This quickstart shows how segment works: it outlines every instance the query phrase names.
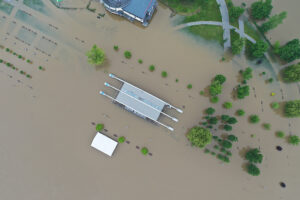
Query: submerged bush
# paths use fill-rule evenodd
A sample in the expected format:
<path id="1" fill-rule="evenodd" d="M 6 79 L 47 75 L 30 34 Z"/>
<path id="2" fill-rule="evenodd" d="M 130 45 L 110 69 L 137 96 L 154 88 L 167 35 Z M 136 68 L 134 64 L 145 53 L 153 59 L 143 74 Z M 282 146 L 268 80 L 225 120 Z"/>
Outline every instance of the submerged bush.
<path id="1" fill-rule="evenodd" d="M 119 48 L 117 45 L 113 45 L 115 46 L 113 47 L 116 52 L 117 50 L 118 52 Z"/>
<path id="2" fill-rule="evenodd" d="M 142 64 L 143 62 L 142 58 L 141 60 L 140 58 L 138 61 L 139 64 Z"/>
<path id="3" fill-rule="evenodd" d="M 187 87 L 188 89 L 192 89 L 192 84 L 188 84 Z"/>
<path id="4" fill-rule="evenodd" d="M 245 158 L 245 159 L 252 163 L 260 163 L 262 162 L 263 156 L 260 152 L 260 150 L 256 148 L 252 149 L 251 149 L 246 153 Z"/>
<path id="5" fill-rule="evenodd" d="M 103 130 L 104 126 L 104 125 L 99 123 L 99 124 L 96 125 L 96 131 L 101 132 Z"/>
<path id="6" fill-rule="evenodd" d="M 196 126 L 189 130 L 188 134 L 187 132 L 187 137 L 189 141 L 190 141 L 193 146 L 196 146 L 202 148 L 206 146 L 207 144 L 211 143 L 212 137 L 212 136 L 211 132 L 207 129 L 197 126 Z"/>
<path id="7" fill-rule="evenodd" d="M 250 115 L 250 119 L 249 117 L 251 123 L 258 123 L 260 120 L 258 116 L 259 115 Z"/>
<path id="8" fill-rule="evenodd" d="M 219 102 L 219 98 L 216 96 L 214 96 L 210 98 L 211 103 L 218 103 Z"/>
<path id="9" fill-rule="evenodd" d="M 141 150 L 141 152 L 143 155 L 147 155 L 148 153 L 148 149 L 145 147 L 144 146 Z"/>
<path id="10" fill-rule="evenodd" d="M 232 126 L 231 126 L 227 124 L 225 124 L 223 128 L 225 129 L 223 130 L 230 131 L 232 130 Z"/>
<path id="11" fill-rule="evenodd" d="M 300 140 L 298 136 L 296 135 L 292 135 L 290 136 L 289 136 L 288 140 L 289 144 L 295 145 L 299 145 Z"/>
<path id="12" fill-rule="evenodd" d="M 231 142 L 227 140 L 223 140 L 221 143 L 221 144 L 224 148 L 229 149 L 232 147 L 232 143 Z"/>
<path id="13" fill-rule="evenodd" d="M 247 171 L 250 175 L 255 176 L 256 176 L 260 175 L 260 171 L 258 167 L 252 163 L 249 163 L 247 166 Z"/>
<path id="14" fill-rule="evenodd" d="M 227 138 L 229 141 L 233 142 L 237 142 L 238 140 L 238 139 L 235 135 L 231 134 L 232 135 L 228 135 Z"/>
<path id="15" fill-rule="evenodd" d="M 155 70 L 155 66 L 154 65 L 150 65 L 149 67 L 149 71 L 153 72 Z"/>
<path id="16" fill-rule="evenodd" d="M 125 142 L 125 138 L 126 137 L 122 136 L 118 138 L 118 142 L 120 143 L 124 143 Z"/>
<path id="17" fill-rule="evenodd" d="M 237 110 L 236 114 L 239 116 L 244 116 L 245 115 L 245 111 L 242 109 L 238 109 L 240 110 Z"/>
<path id="18" fill-rule="evenodd" d="M 169 76 L 168 75 L 166 71 L 162 71 L 161 76 L 165 78 L 165 77 Z"/>
<path id="19" fill-rule="evenodd" d="M 206 109 L 205 112 L 206 114 L 211 115 L 215 113 L 215 109 L 211 107 L 210 107 Z"/>
<path id="20" fill-rule="evenodd" d="M 124 55 L 126 59 L 130 59 L 132 56 L 131 52 L 130 51 L 126 51 L 125 50 Z"/>
<path id="21" fill-rule="evenodd" d="M 223 105 L 224 108 L 228 109 L 232 108 L 232 103 L 230 102 L 225 102 Z"/>
<path id="22" fill-rule="evenodd" d="M 263 126 L 266 130 L 270 130 L 271 128 L 271 124 L 267 123 L 264 123 Z"/>
<path id="23" fill-rule="evenodd" d="M 276 134 L 276 136 L 280 138 L 284 138 L 285 137 L 285 133 L 282 131 L 277 131 Z"/>
<path id="24" fill-rule="evenodd" d="M 272 108 L 274 109 L 278 109 L 280 106 L 278 102 L 273 102 L 271 105 Z"/>

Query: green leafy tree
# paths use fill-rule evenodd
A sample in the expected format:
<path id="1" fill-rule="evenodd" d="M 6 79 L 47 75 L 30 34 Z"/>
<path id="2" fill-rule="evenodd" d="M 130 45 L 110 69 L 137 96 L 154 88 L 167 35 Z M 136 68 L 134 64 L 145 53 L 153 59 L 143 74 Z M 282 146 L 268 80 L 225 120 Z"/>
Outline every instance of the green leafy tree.
<path id="1" fill-rule="evenodd" d="M 223 127 L 225 131 L 231 131 L 232 130 L 232 126 L 231 126 L 227 124 L 226 123 Z"/>
<path id="2" fill-rule="evenodd" d="M 227 122 L 229 124 L 236 124 L 237 122 L 236 118 L 232 117 L 230 117 Z"/>
<path id="3" fill-rule="evenodd" d="M 288 140 L 289 144 L 295 145 L 299 145 L 300 141 L 300 138 L 296 135 L 292 135 L 290 136 L 289 136 Z"/>
<path id="4" fill-rule="evenodd" d="M 105 54 L 103 50 L 100 48 L 96 46 L 98 45 L 93 45 L 92 49 L 86 53 L 86 55 L 88 58 L 88 62 L 93 65 L 99 65 L 103 64 L 103 63 L 105 60 Z"/>
<path id="5" fill-rule="evenodd" d="M 246 152 L 245 159 L 252 163 L 261 163 L 263 159 L 263 155 L 261 154 L 259 149 L 255 148 L 254 149 L 250 149 L 247 153 Z"/>
<path id="6" fill-rule="evenodd" d="M 237 55 L 239 55 L 243 49 L 243 48 L 245 44 L 245 40 L 242 38 L 238 38 L 240 39 L 236 39 L 232 42 L 231 51 L 232 49 L 232 54 Z"/>
<path id="7" fill-rule="evenodd" d="M 276 134 L 276 136 L 280 138 L 284 138 L 285 137 L 285 133 L 282 131 L 277 131 Z"/>
<path id="8" fill-rule="evenodd" d="M 209 90 L 209 92 L 211 96 L 215 96 L 219 94 L 221 94 L 222 90 L 222 86 L 220 82 L 218 81 L 212 81 L 214 82 L 210 85 Z"/>
<path id="9" fill-rule="evenodd" d="M 258 167 L 252 163 L 249 163 L 247 166 L 247 171 L 250 175 L 255 176 L 256 176 L 260 175 L 260 171 Z"/>
<path id="10" fill-rule="evenodd" d="M 263 57 L 265 52 L 267 51 L 269 47 L 268 44 L 261 40 L 257 41 L 254 45 L 253 43 L 250 47 L 250 55 L 255 58 L 261 58 Z"/>
<path id="11" fill-rule="evenodd" d="M 228 135 L 227 138 L 229 141 L 233 142 L 237 142 L 238 140 L 238 139 L 235 135 L 231 134 L 232 135 Z"/>
<path id="12" fill-rule="evenodd" d="M 249 80 L 253 77 L 252 74 L 252 70 L 253 72 L 252 68 L 248 67 L 243 71 L 242 72 L 242 76 L 244 80 Z"/>
<path id="13" fill-rule="evenodd" d="M 245 9 L 238 6 L 234 6 L 230 8 L 229 9 L 229 13 L 230 21 L 233 22 L 236 20 L 244 13 Z"/>
<path id="14" fill-rule="evenodd" d="M 230 116 L 228 115 L 221 115 L 221 117 L 222 121 L 227 122 L 230 118 Z"/>
<path id="15" fill-rule="evenodd" d="M 251 6 L 251 14 L 252 18 L 256 19 L 257 20 L 261 20 L 269 17 L 271 13 L 273 7 L 272 4 L 272 0 L 268 0 L 264 1 L 262 0 L 258 0 L 260 1 L 254 2 Z"/>
<path id="16" fill-rule="evenodd" d="M 230 102 L 224 102 L 223 107 L 227 109 L 233 108 L 232 107 L 232 103 Z"/>
<path id="17" fill-rule="evenodd" d="M 222 140 L 221 145 L 222 146 L 227 149 L 230 149 L 232 147 L 232 143 L 230 141 L 226 140 Z"/>
<path id="18" fill-rule="evenodd" d="M 286 82 L 299 82 L 300 80 L 300 63 L 293 65 L 287 67 L 283 69 L 281 75 L 282 73 L 283 80 Z"/>
<path id="19" fill-rule="evenodd" d="M 211 107 L 210 107 L 206 109 L 205 112 L 206 114 L 211 115 L 215 113 L 215 109 Z"/>
<path id="20" fill-rule="evenodd" d="M 237 89 L 237 98 L 239 99 L 243 99 L 247 96 L 249 96 L 250 92 L 249 92 L 250 90 L 248 85 L 242 86 L 239 85 Z"/>
<path id="21" fill-rule="evenodd" d="M 208 123 L 211 124 L 217 124 L 218 120 L 216 117 L 212 117 L 208 119 Z"/>
<path id="22" fill-rule="evenodd" d="M 260 120 L 259 116 L 257 115 L 250 115 L 250 122 L 253 123 L 258 123 Z"/>
<path id="23" fill-rule="evenodd" d="M 284 110 L 285 116 L 290 117 L 299 117 L 300 115 L 300 100 L 293 100 L 295 101 L 290 101 L 285 104 Z"/>
<path id="24" fill-rule="evenodd" d="M 220 74 L 216 75 L 213 81 L 220 81 L 218 82 L 222 85 L 226 80 L 226 77 L 224 75 Z"/>
<path id="25" fill-rule="evenodd" d="M 271 128 L 271 124 L 267 123 L 264 123 L 263 126 L 266 130 L 270 130 Z"/>
<path id="26" fill-rule="evenodd" d="M 118 142 L 120 143 L 124 143 L 125 142 L 125 138 L 126 137 L 122 136 L 118 138 Z"/>
<path id="27" fill-rule="evenodd" d="M 299 39 L 294 39 L 290 41 L 283 46 L 279 48 L 278 53 L 280 58 L 285 61 L 287 62 L 291 62 L 295 60 L 300 58 L 300 43 Z"/>
<path id="28" fill-rule="evenodd" d="M 169 76 L 168 75 L 166 71 L 162 71 L 161 74 L 161 76 L 165 78 L 165 77 Z"/>
<path id="29" fill-rule="evenodd" d="M 242 109 L 238 109 L 240 110 L 237 110 L 236 114 L 239 116 L 244 116 L 245 115 L 245 111 Z"/>
<path id="30" fill-rule="evenodd" d="M 189 130 L 188 134 L 187 132 L 187 137 L 189 141 L 190 141 L 193 146 L 196 146 L 202 148 L 206 146 L 207 144 L 211 143 L 212 137 L 212 136 L 211 132 L 207 129 L 200 127 L 196 126 Z"/>
<path id="31" fill-rule="evenodd" d="M 124 56 L 126 59 L 130 59 L 132 56 L 132 55 L 130 51 L 126 51 L 124 52 Z"/>
<path id="32" fill-rule="evenodd" d="M 211 103 L 218 103 L 219 101 L 219 100 L 218 96 L 214 96 L 210 98 Z"/>
<path id="33" fill-rule="evenodd" d="M 276 28 L 280 23 L 281 25 L 283 21 L 287 16 L 287 12 L 282 12 L 279 14 L 275 15 L 271 17 L 270 17 L 269 21 L 266 22 L 261 25 L 260 30 L 264 33 L 268 32 L 270 30 Z"/>

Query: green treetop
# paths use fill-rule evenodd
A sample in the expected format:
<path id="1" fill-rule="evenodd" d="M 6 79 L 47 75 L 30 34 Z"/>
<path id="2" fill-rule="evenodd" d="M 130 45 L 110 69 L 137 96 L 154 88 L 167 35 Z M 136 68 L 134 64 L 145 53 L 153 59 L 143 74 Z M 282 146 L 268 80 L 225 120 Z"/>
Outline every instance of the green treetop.
<path id="1" fill-rule="evenodd" d="M 290 41 L 283 46 L 278 49 L 278 53 L 280 58 L 285 61 L 287 62 L 291 62 L 295 60 L 300 58 L 300 43 L 299 39 L 294 39 Z"/>
<path id="2" fill-rule="evenodd" d="M 239 55 L 241 52 L 244 46 L 245 42 L 244 38 L 240 38 L 235 40 L 232 42 L 232 48 L 231 46 L 232 54 L 237 55 Z"/>
<path id="3" fill-rule="evenodd" d="M 263 159 L 263 155 L 261 154 L 259 149 L 255 148 L 254 149 L 250 149 L 246 154 L 245 156 L 246 160 L 247 160 L 252 163 L 261 163 Z"/>
<path id="4" fill-rule="evenodd" d="M 105 54 L 103 50 L 100 48 L 96 46 L 98 45 L 94 45 L 91 50 L 86 53 L 86 54 L 88 58 L 88 62 L 93 65 L 100 65 L 104 62 L 105 58 Z"/>
<path id="5" fill-rule="evenodd" d="M 300 100 L 293 100 L 295 101 L 290 101 L 285 104 L 284 108 L 284 112 L 287 117 L 299 117 L 300 115 Z"/>
<path id="6" fill-rule="evenodd" d="M 268 44 L 261 40 L 258 41 L 254 44 L 251 45 L 250 50 L 250 55 L 255 58 L 260 58 L 264 56 L 264 54 L 268 49 L 269 48 Z"/>
<path id="7" fill-rule="evenodd" d="M 276 28 L 280 23 L 281 25 L 283 21 L 287 16 L 287 12 L 282 12 L 279 14 L 275 15 L 271 17 L 270 17 L 269 21 L 266 22 L 261 25 L 260 30 L 265 33 L 272 29 Z"/>
<path id="8" fill-rule="evenodd" d="M 254 19 L 258 20 L 262 20 L 263 19 L 268 18 L 271 13 L 273 7 L 272 4 L 272 0 L 268 0 L 264 1 L 262 0 L 258 0 L 260 1 L 254 2 L 251 6 L 251 15 Z"/>
<path id="9" fill-rule="evenodd" d="M 189 130 L 188 134 L 187 132 L 187 137 L 189 141 L 190 141 L 192 145 L 202 148 L 206 146 L 207 144 L 211 143 L 212 137 L 212 136 L 211 132 L 207 129 L 200 127 L 196 126 Z"/>
<path id="10" fill-rule="evenodd" d="M 221 93 L 222 91 L 222 86 L 220 82 L 218 81 L 212 81 L 214 82 L 210 85 L 209 90 L 209 92 L 211 96 L 215 96 Z"/>
<path id="11" fill-rule="evenodd" d="M 300 81 L 300 63 L 293 65 L 287 67 L 282 70 L 282 76 L 284 81 L 287 82 L 296 82 Z"/>

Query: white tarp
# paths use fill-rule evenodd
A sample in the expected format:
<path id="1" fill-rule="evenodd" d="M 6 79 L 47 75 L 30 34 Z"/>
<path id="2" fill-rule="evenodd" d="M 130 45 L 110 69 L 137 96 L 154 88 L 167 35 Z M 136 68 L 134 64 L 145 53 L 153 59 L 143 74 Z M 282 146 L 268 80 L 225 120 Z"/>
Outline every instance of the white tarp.
<path id="1" fill-rule="evenodd" d="M 92 142 L 91 146 L 104 153 L 108 155 L 108 156 L 112 156 L 113 153 L 118 144 L 119 143 L 115 141 L 106 136 L 99 132 L 98 131 Z"/>

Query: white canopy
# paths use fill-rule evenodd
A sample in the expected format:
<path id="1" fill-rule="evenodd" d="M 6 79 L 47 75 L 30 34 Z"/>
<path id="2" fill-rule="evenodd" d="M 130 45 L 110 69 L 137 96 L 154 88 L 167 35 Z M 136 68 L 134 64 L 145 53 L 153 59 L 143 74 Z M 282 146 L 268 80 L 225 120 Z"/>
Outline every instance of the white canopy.
<path id="1" fill-rule="evenodd" d="M 108 156 L 112 156 L 113 153 L 118 144 L 119 143 L 111 139 L 103 134 L 99 132 L 98 131 L 92 142 L 91 146 L 100 151 L 108 155 Z"/>

